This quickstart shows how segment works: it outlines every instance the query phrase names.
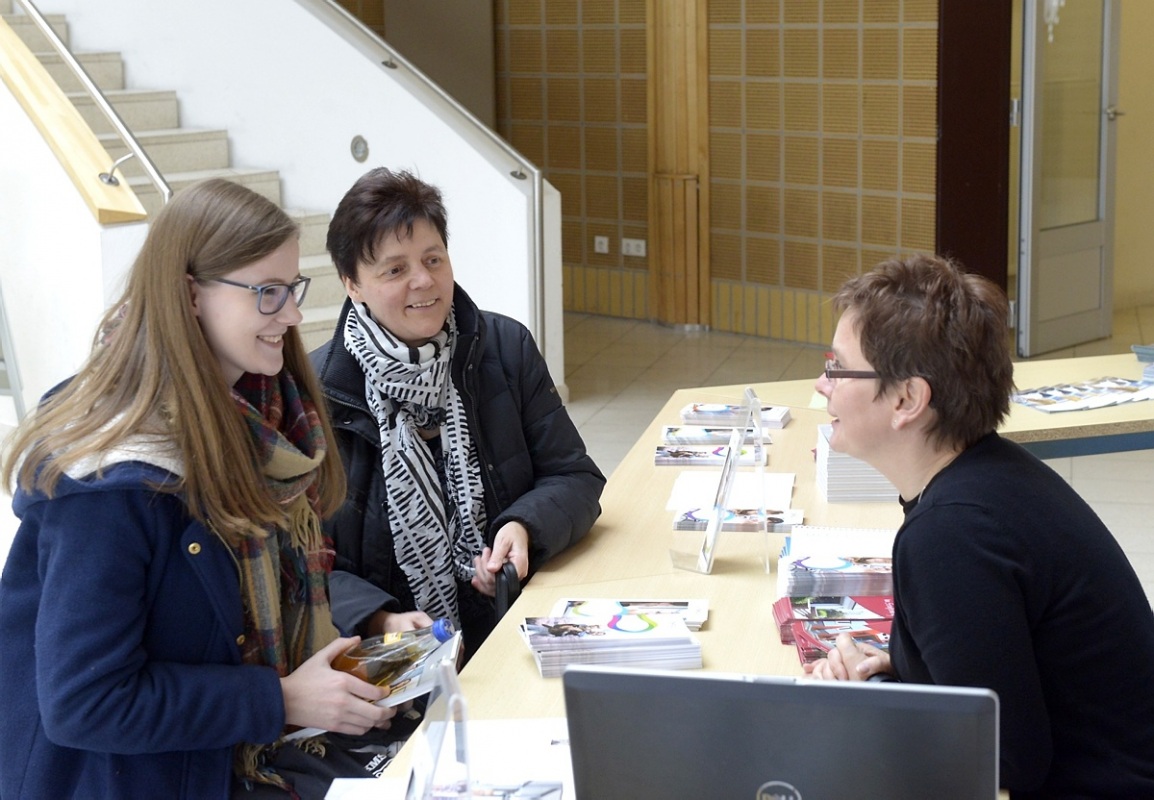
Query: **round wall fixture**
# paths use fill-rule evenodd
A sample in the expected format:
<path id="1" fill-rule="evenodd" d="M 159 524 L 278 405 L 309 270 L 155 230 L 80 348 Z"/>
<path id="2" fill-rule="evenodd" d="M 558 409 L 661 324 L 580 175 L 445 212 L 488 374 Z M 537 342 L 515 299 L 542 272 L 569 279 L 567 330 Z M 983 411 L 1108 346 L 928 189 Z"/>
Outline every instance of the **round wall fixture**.
<path id="1" fill-rule="evenodd" d="M 356 135 L 352 140 L 350 146 L 350 151 L 354 159 L 358 162 L 363 162 L 367 159 L 369 152 L 368 142 L 360 135 Z"/>

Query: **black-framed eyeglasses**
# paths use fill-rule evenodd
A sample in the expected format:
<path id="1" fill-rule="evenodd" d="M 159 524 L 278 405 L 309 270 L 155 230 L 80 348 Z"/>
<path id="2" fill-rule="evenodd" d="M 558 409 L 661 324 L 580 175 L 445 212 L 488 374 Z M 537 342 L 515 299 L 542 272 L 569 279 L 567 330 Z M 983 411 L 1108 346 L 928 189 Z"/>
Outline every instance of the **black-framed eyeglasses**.
<path id="1" fill-rule="evenodd" d="M 290 284 L 272 283 L 261 285 L 250 285 L 222 278 L 212 278 L 211 281 L 250 290 L 257 294 L 257 307 L 259 312 L 264 315 L 274 315 L 282 309 L 291 295 L 297 307 L 301 306 L 304 302 L 311 279 L 302 275 Z"/>
<path id="2" fill-rule="evenodd" d="M 860 379 L 873 379 L 881 377 L 876 371 L 856 370 L 843 369 L 832 354 L 827 354 L 824 372 L 826 378 L 831 381 L 835 381 L 842 378 L 851 379 L 855 378 Z"/>

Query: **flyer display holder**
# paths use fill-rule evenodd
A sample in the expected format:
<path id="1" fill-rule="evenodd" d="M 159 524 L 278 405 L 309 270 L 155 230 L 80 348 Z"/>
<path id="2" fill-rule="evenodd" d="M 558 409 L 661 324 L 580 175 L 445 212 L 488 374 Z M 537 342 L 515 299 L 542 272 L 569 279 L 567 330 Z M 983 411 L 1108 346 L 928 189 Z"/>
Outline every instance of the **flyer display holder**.
<path id="1" fill-rule="evenodd" d="M 466 704 L 458 681 L 455 661 L 446 659 L 436 665 L 437 683 L 429 697 L 424 720 L 411 741 L 413 749 L 412 766 L 404 800 L 446 800 L 472 797 L 469 765 Z"/>
<path id="2" fill-rule="evenodd" d="M 763 482 L 765 455 L 760 401 L 752 388 L 746 388 L 745 393 L 745 425 L 735 426 L 731 434 L 725 459 L 721 467 L 719 480 L 710 516 L 699 545 L 689 552 L 676 548 L 669 549 L 673 567 L 710 575 L 719 537 L 729 504 L 729 499 L 737 471 L 740 453 L 747 434 L 752 431 L 755 468 L 759 483 Z M 757 511 L 758 528 L 764 540 L 764 566 L 767 573 L 771 570 L 773 560 L 770 546 L 764 500 L 761 496 Z"/>

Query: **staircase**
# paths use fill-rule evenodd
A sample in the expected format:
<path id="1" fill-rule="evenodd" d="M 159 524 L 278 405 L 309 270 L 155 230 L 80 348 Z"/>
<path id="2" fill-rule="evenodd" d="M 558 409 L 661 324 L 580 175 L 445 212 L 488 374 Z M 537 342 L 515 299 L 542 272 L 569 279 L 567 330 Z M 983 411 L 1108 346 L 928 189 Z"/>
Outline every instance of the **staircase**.
<path id="1" fill-rule="evenodd" d="M 116 52 L 73 52 L 76 58 L 144 148 L 174 192 L 198 180 L 217 176 L 239 183 L 283 206 L 279 173 L 273 169 L 234 166 L 230 158 L 227 130 L 181 127 L 179 101 L 174 91 L 126 87 L 124 60 Z M 345 292 L 324 246 L 329 218 L 327 213 L 285 208 L 301 227 L 301 273 L 312 279 L 300 330 L 309 351 L 331 337 Z M 128 151 L 106 119 L 37 27 L 21 13 L 12 14 L 12 0 L 0 0 L 0 14 L 34 53 L 70 98 L 109 152 L 109 164 Z M 136 159 L 127 160 L 119 171 L 132 187 L 150 215 L 158 211 L 163 202 Z M 68 23 L 62 15 L 46 15 L 50 25 L 68 46 Z M 6 382 L 6 374 L 0 360 L 0 395 Z"/>

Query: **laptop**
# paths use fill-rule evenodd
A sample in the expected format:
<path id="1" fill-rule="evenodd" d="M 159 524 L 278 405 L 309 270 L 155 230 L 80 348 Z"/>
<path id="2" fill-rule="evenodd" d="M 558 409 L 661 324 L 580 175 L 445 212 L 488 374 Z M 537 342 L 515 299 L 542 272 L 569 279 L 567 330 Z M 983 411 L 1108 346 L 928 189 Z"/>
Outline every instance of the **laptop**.
<path id="1" fill-rule="evenodd" d="M 998 701 L 995 692 L 983 689 L 892 683 L 824 682 L 798 678 L 578 666 L 568 667 L 563 677 L 576 800 L 635 800 L 642 798 L 701 800 L 811 800 L 846 797 L 955 800 L 998 797 Z"/>

